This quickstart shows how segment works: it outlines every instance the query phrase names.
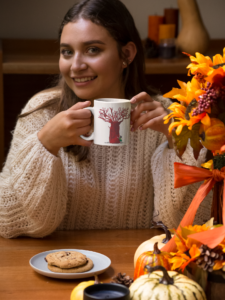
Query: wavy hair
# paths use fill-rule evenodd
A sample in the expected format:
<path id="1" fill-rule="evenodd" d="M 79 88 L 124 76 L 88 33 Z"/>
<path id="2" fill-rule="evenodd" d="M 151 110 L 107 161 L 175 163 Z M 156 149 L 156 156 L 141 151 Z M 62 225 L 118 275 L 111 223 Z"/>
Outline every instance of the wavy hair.
<path id="1" fill-rule="evenodd" d="M 125 60 L 126 58 L 121 48 L 131 41 L 136 45 L 137 53 L 131 64 L 127 64 L 127 68 L 123 69 L 123 81 L 125 89 L 125 96 L 128 100 L 140 92 L 145 91 L 153 95 L 155 92 L 147 87 L 145 77 L 145 59 L 143 46 L 132 16 L 124 4 L 118 0 L 81 0 L 69 9 L 64 18 L 59 29 L 59 41 L 65 25 L 71 22 L 75 22 L 81 18 L 89 20 L 98 25 L 102 26 L 107 30 L 117 43 L 119 56 Z M 62 92 L 60 97 L 47 101 L 33 110 L 19 116 L 19 118 L 24 117 L 33 112 L 53 105 L 56 107 L 56 114 L 62 111 L 65 111 L 78 102 L 86 101 L 86 99 L 81 99 L 70 89 L 61 75 L 60 75 L 57 83 L 56 88 L 60 88 Z M 64 148 L 66 152 L 72 152 L 76 157 L 78 161 L 86 160 L 90 148 L 78 145 L 72 145 Z"/>

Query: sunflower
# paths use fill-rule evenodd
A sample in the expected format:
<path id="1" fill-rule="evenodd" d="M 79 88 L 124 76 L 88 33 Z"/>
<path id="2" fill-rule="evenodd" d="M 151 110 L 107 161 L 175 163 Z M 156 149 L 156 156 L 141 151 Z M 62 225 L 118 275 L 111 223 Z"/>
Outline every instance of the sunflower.
<path id="1" fill-rule="evenodd" d="M 170 121 L 171 117 L 175 119 L 175 121 L 171 123 L 168 129 L 170 134 L 174 128 L 178 128 L 176 129 L 176 133 L 178 136 L 181 132 L 184 126 L 187 126 L 189 130 L 192 130 L 192 126 L 200 121 L 205 124 L 206 123 L 210 122 L 210 119 L 207 113 L 205 112 L 196 116 L 192 116 L 192 112 L 191 112 L 187 115 L 189 116 L 187 119 L 185 113 L 187 108 L 184 106 L 180 104 L 175 102 L 168 107 L 172 112 L 166 116 L 164 118 L 164 123 L 166 124 Z"/>
<path id="2" fill-rule="evenodd" d="M 200 98 L 198 97 L 206 93 L 207 92 L 201 89 L 205 86 L 193 77 L 192 80 L 186 83 L 178 80 L 179 81 L 177 81 L 180 87 L 180 89 L 178 88 L 174 88 L 169 92 L 163 95 L 165 97 L 169 98 L 176 99 L 181 102 L 183 102 L 187 105 L 189 105 L 192 100 L 195 99 L 198 101 Z"/>
<path id="3" fill-rule="evenodd" d="M 206 56 L 203 55 L 197 52 L 196 55 L 196 57 L 189 55 L 191 54 L 184 53 L 187 55 L 188 55 L 191 61 L 191 63 L 186 67 L 190 70 L 188 70 L 188 75 L 192 74 L 196 75 L 199 74 L 203 75 L 203 77 L 207 75 L 208 72 L 213 65 L 213 63 L 210 57 Z"/>
<path id="4" fill-rule="evenodd" d="M 198 81 L 202 83 L 206 81 L 211 82 L 209 83 L 214 83 L 214 81 L 218 81 L 221 82 L 225 76 L 225 47 L 223 50 L 223 56 L 219 54 L 217 54 L 213 57 L 212 61 L 210 57 L 203 55 L 199 53 L 196 53 L 196 57 L 186 54 L 190 57 L 191 63 L 187 66 L 188 70 L 189 68 L 188 75 L 193 74 Z"/>

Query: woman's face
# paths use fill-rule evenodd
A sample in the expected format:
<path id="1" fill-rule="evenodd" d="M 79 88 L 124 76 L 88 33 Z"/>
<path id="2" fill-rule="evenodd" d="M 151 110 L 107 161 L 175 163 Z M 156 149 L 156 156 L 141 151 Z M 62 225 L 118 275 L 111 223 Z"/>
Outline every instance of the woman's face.
<path id="1" fill-rule="evenodd" d="M 80 18 L 76 22 L 65 25 L 62 32 L 60 44 L 60 53 L 59 67 L 61 72 L 64 77 L 67 84 L 79 98 L 91 100 L 98 98 L 124 98 L 124 88 L 122 83 L 123 61 L 119 56 L 117 45 L 117 43 L 111 36 L 105 28 L 90 21 Z"/>

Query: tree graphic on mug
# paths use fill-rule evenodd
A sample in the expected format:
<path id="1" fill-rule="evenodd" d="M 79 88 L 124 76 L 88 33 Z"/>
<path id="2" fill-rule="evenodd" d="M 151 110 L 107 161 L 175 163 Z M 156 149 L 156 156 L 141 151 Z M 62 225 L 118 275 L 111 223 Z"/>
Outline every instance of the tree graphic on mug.
<path id="1" fill-rule="evenodd" d="M 120 143 L 120 132 L 119 134 L 120 124 L 124 121 L 122 120 L 127 119 L 130 117 L 129 108 L 123 108 L 119 107 L 118 111 L 114 111 L 114 109 L 112 108 L 103 108 L 99 110 L 99 118 L 111 124 L 110 129 L 109 138 L 109 142 L 112 143 Z"/>

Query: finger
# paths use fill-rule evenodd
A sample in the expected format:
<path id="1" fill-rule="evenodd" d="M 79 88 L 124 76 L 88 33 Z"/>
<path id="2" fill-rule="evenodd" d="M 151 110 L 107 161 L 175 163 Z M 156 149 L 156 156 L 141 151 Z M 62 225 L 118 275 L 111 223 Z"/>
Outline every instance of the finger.
<path id="1" fill-rule="evenodd" d="M 157 123 L 160 118 L 161 122 L 163 118 L 166 114 L 166 111 L 159 109 L 155 109 L 157 110 L 150 111 L 144 114 L 143 114 L 137 119 L 135 121 L 132 128 L 131 127 L 131 131 L 136 131 L 134 130 L 138 129 L 141 125 L 142 129 L 151 128 L 152 121 L 154 121 L 154 123 L 157 119 Z"/>
<path id="2" fill-rule="evenodd" d="M 69 108 L 69 110 L 77 110 L 82 109 L 86 107 L 89 107 L 91 105 L 91 101 L 86 101 L 84 102 L 77 102 L 76 104 Z"/>
<path id="3" fill-rule="evenodd" d="M 92 114 L 90 110 L 86 109 L 81 109 L 73 110 L 67 109 L 69 110 L 65 111 L 65 116 L 69 118 L 70 119 L 84 119 L 88 118 L 91 119 Z"/>
<path id="4" fill-rule="evenodd" d="M 165 126 L 162 121 L 162 120 L 161 116 L 157 116 L 159 117 L 156 117 L 150 120 L 139 127 L 140 130 L 144 130 L 148 128 L 150 128 L 154 130 L 160 129 L 158 128 L 162 126 L 161 125 Z"/>
<path id="5" fill-rule="evenodd" d="M 133 122 L 139 117 L 142 112 L 146 113 L 146 111 L 151 111 L 156 109 L 160 104 L 158 102 L 154 101 L 155 102 L 144 102 L 137 105 L 131 114 L 131 121 L 133 121 Z"/>
<path id="6" fill-rule="evenodd" d="M 153 101 L 152 97 L 147 93 L 146 92 L 142 92 L 138 94 L 133 97 L 130 101 L 132 103 L 139 103 L 140 101 L 151 102 Z"/>
<path id="7" fill-rule="evenodd" d="M 93 141 L 92 139 L 92 141 L 88 141 L 83 139 L 80 137 L 78 137 L 76 143 L 76 145 L 82 145 L 80 146 L 90 147 L 92 145 Z"/>
<path id="8" fill-rule="evenodd" d="M 159 116 L 159 115 L 156 110 L 152 111 L 151 111 L 141 115 L 141 116 L 137 118 L 133 124 L 133 130 L 131 131 L 135 131 L 140 126 L 152 119 Z"/>
<path id="9" fill-rule="evenodd" d="M 90 127 L 91 123 L 91 119 L 90 118 L 86 118 L 84 119 L 78 119 L 74 120 L 73 125 L 74 128 L 76 128 L 76 131 L 78 129 L 89 125 Z"/>
<path id="10" fill-rule="evenodd" d="M 76 144 L 89 147 L 93 142 L 93 141 L 94 140 L 90 141 L 85 140 L 79 136 L 81 135 L 85 135 L 89 133 L 91 129 L 91 126 L 87 126 L 80 128 L 76 131 L 77 132 L 75 133 L 79 135 L 76 137 Z"/>
<path id="11" fill-rule="evenodd" d="M 76 137 L 78 137 L 81 135 L 84 135 L 90 132 L 91 130 L 91 126 L 89 125 L 82 127 L 76 129 L 76 135 L 75 133 Z"/>
<path id="12" fill-rule="evenodd" d="M 78 137 L 77 137 L 73 145 L 78 145 L 86 147 L 90 147 L 92 145 L 93 141 L 94 140 L 89 141 L 82 139 L 84 138 Z"/>

